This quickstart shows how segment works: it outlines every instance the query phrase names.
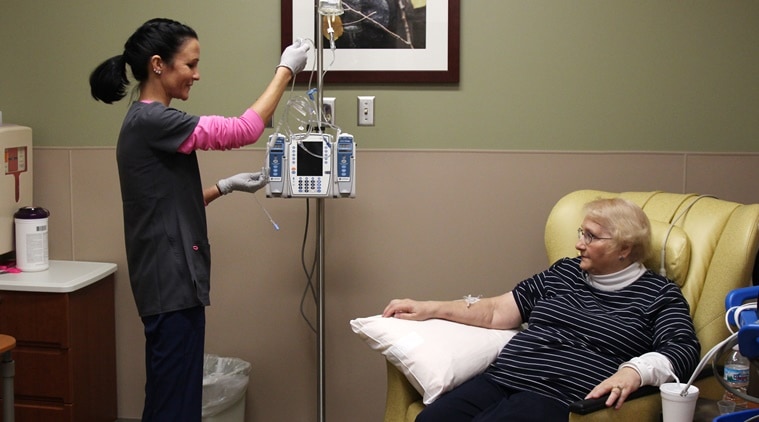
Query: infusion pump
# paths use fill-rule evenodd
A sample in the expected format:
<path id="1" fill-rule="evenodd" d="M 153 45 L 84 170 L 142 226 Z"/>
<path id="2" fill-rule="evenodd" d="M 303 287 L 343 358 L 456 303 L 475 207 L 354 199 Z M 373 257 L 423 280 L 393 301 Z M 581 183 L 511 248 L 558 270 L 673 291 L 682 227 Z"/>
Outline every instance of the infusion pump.
<path id="1" fill-rule="evenodd" d="M 268 170 L 269 182 L 266 187 L 266 197 L 281 197 L 285 198 L 298 197 L 316 197 L 355 198 L 355 164 L 356 150 L 353 136 L 345 133 L 338 135 L 336 143 L 332 135 L 321 133 L 295 134 L 289 140 L 284 134 L 272 134 L 267 145 L 266 167 Z"/>

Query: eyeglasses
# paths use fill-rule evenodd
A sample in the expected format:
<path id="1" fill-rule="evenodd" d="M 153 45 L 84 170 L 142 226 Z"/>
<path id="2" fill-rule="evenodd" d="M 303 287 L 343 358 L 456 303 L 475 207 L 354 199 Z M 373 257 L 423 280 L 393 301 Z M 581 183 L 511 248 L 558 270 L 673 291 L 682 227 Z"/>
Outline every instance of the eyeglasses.
<path id="1" fill-rule="evenodd" d="M 608 237 L 600 237 L 596 236 L 589 232 L 584 231 L 582 228 L 578 228 L 577 232 L 578 238 L 579 239 L 583 240 L 586 245 L 592 244 L 591 243 L 595 240 L 609 240 L 613 238 Z"/>

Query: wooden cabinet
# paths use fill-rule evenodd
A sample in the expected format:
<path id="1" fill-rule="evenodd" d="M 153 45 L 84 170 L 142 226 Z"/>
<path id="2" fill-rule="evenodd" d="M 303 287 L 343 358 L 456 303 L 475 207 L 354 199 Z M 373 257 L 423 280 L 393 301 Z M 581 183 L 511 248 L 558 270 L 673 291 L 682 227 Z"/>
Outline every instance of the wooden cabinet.
<path id="1" fill-rule="evenodd" d="M 61 422 L 65 421 L 88 422 L 114 422 L 117 417 L 114 297 L 114 275 L 112 271 L 90 284 L 69 292 L 12 291 L 4 290 L 0 279 L 0 332 L 16 337 L 17 345 L 11 354 L 16 362 L 15 379 L 15 413 L 17 422 Z"/>

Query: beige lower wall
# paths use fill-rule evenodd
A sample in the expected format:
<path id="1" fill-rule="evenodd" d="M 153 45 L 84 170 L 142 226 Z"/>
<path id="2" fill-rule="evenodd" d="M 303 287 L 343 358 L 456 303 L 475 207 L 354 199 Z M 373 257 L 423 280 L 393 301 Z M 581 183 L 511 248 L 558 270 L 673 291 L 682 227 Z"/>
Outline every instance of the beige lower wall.
<path id="1" fill-rule="evenodd" d="M 376 314 L 394 297 L 454 299 L 467 294 L 495 295 L 510 289 L 517 281 L 541 269 L 547 264 L 542 244 L 543 225 L 553 203 L 565 193 L 586 187 L 614 191 L 647 190 L 707 193 L 738 202 L 759 202 L 759 154 L 619 153 L 548 152 L 386 151 L 358 151 L 358 198 L 325 201 L 326 255 L 325 281 L 327 418 L 334 421 L 381 421 L 384 404 L 384 362 L 349 330 L 349 319 Z M 213 252 L 212 305 L 207 311 L 207 352 L 242 358 L 252 363 L 251 383 L 247 395 L 246 421 L 311 421 L 317 419 L 316 338 L 300 316 L 299 305 L 305 284 L 300 254 L 306 215 L 306 200 L 258 198 L 282 229 L 276 232 L 261 209 L 248 194 L 235 193 L 208 206 L 209 232 Z M 116 262 L 120 266 L 117 274 L 116 307 L 119 418 L 132 419 L 140 416 L 144 380 L 142 327 L 131 296 L 124 255 L 119 187 L 113 148 L 42 148 L 35 148 L 35 203 L 50 209 L 50 258 Z M 200 153 L 204 183 L 209 184 L 234 172 L 259 169 L 263 161 L 263 150 Z M 308 301 L 305 310 L 313 319 L 313 301 Z M 316 201 L 311 201 L 311 216 L 315 213 Z M 308 239 L 309 255 L 315 238 Z"/>

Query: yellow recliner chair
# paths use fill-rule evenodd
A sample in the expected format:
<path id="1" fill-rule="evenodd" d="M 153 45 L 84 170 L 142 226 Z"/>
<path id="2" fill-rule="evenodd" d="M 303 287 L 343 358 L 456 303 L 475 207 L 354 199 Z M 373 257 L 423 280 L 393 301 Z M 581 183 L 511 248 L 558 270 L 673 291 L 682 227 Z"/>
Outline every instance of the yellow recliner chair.
<path id="1" fill-rule="evenodd" d="M 663 257 L 668 277 L 677 283 L 689 303 L 697 335 L 701 343 L 702 356 L 730 334 L 724 324 L 725 298 L 728 292 L 751 284 L 751 276 L 759 248 L 759 204 L 746 205 L 695 194 L 678 194 L 659 192 L 634 192 L 616 193 L 592 190 L 581 190 L 569 194 L 559 200 L 550 213 L 545 230 L 545 243 L 549 264 L 565 256 L 575 256 L 576 229 L 581 224 L 584 204 L 597 198 L 622 197 L 630 200 L 641 206 L 652 222 L 653 254 L 645 264 L 655 271 L 660 271 Z M 570 421 L 590 422 L 603 420 L 660 421 L 661 399 L 656 388 L 641 388 L 641 397 L 626 402 L 621 410 L 606 409 L 596 401 L 579 401 L 571 406 Z M 424 407 L 421 397 L 401 372 L 387 362 L 387 396 L 385 422 L 411 422 Z M 697 381 L 701 398 L 720 399 L 723 389 L 713 376 Z M 657 393 L 643 396 L 647 392 Z"/>

